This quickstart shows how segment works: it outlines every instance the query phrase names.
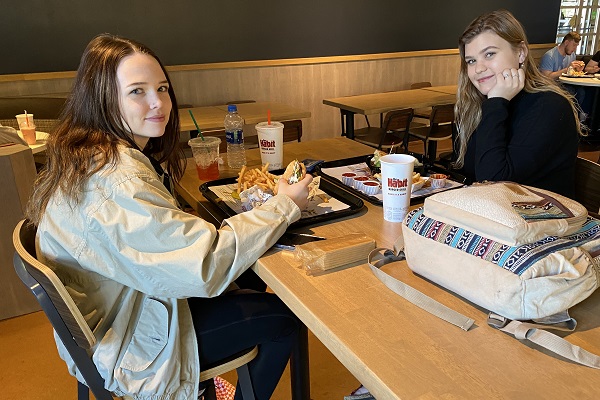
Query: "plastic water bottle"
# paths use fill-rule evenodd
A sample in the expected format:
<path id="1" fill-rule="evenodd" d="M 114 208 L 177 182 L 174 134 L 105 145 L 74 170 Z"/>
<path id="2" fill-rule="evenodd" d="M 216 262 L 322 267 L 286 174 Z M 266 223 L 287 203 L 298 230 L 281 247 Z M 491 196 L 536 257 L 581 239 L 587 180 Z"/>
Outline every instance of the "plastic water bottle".
<path id="1" fill-rule="evenodd" d="M 228 164 L 230 168 L 240 168 L 246 165 L 246 162 L 243 133 L 243 118 L 238 114 L 236 105 L 228 105 L 228 112 L 224 120 L 224 124 L 226 136 L 227 148 L 227 154 Z"/>

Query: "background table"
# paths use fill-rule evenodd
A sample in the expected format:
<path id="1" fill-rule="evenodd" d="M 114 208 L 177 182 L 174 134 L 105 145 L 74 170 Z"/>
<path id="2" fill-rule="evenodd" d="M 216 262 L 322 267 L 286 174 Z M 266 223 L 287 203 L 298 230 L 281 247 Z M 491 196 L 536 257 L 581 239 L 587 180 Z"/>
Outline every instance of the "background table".
<path id="1" fill-rule="evenodd" d="M 237 104 L 238 112 L 244 119 L 244 124 L 256 124 L 267 120 L 267 111 L 271 110 L 271 119 L 274 121 L 284 121 L 305 118 L 309 118 L 311 115 L 310 111 L 304 110 L 285 104 L 274 102 L 255 102 Z M 188 111 L 191 110 L 199 126 L 202 131 L 220 130 L 224 128 L 223 124 L 225 116 L 227 113 L 227 105 L 197 107 L 179 110 L 180 126 L 181 131 L 197 130 Z"/>
<path id="2" fill-rule="evenodd" d="M 428 90 L 443 93 L 450 94 L 456 96 L 457 92 L 457 85 L 448 85 L 444 86 L 434 86 L 421 88 L 424 90 Z"/>
<path id="3" fill-rule="evenodd" d="M 373 114 L 381 114 L 389 111 L 406 108 L 424 108 L 444 104 L 453 103 L 457 100 L 455 94 L 451 94 L 434 90 L 433 88 L 407 90 L 391 92 L 368 94 L 363 95 L 342 97 L 322 100 L 324 104 L 339 108 L 342 116 L 342 134 L 351 139 L 354 139 L 354 114 L 360 114 L 366 115 Z"/>
<path id="4" fill-rule="evenodd" d="M 600 142 L 600 114 L 598 110 L 600 106 L 600 80 L 593 77 L 589 78 L 575 78 L 560 76 L 559 81 L 565 84 L 579 86 L 584 86 L 593 88 L 594 95 L 591 112 L 589 116 L 589 123 L 585 123 L 591 128 L 588 137 L 581 138 L 587 141 L 596 142 L 594 143 Z"/>
<path id="5" fill-rule="evenodd" d="M 33 154 L 43 153 L 46 149 L 46 139 L 45 139 L 48 135 L 48 133 L 39 131 L 35 133 L 38 139 L 37 139 L 35 144 L 29 145 L 28 145 L 31 149 Z M 24 140 L 22 133 L 18 130 L 17 132 L 20 138 Z"/>

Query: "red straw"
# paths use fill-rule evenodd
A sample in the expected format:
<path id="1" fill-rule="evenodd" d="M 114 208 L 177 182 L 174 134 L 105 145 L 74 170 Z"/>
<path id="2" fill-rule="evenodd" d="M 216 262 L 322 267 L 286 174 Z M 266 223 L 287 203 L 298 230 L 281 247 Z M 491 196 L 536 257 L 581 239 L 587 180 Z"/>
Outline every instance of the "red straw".
<path id="1" fill-rule="evenodd" d="M 270 108 L 267 112 L 268 125 L 271 125 L 271 111 Z"/>
<path id="2" fill-rule="evenodd" d="M 26 121 L 26 123 L 29 128 L 30 125 L 29 124 L 27 111 L 25 110 L 24 110 Z"/>

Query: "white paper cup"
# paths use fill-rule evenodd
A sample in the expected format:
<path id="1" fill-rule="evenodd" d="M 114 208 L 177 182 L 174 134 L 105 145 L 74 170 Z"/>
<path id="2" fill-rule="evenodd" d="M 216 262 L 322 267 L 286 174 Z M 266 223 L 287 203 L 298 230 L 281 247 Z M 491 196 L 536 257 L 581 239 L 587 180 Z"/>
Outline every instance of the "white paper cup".
<path id="1" fill-rule="evenodd" d="M 272 121 L 270 125 L 266 122 L 261 122 L 255 126 L 257 133 L 261 156 L 261 161 L 263 165 L 269 163 L 268 170 L 283 169 L 283 131 L 284 125 L 279 122 Z"/>
<path id="2" fill-rule="evenodd" d="M 402 154 L 391 154 L 380 157 L 381 165 L 383 202 L 384 220 L 392 222 L 402 222 L 408 212 L 410 202 L 413 170 L 416 159 L 410 155 Z"/>

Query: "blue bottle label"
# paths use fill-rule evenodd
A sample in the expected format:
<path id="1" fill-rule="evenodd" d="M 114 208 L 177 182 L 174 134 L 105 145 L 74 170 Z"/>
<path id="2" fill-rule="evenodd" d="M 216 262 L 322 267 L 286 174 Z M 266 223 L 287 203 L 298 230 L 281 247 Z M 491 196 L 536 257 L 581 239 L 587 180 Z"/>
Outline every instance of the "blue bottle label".
<path id="1" fill-rule="evenodd" d="M 237 130 L 235 131 L 226 131 L 226 139 L 227 143 L 232 144 L 242 144 L 244 143 L 243 132 L 242 130 Z"/>

